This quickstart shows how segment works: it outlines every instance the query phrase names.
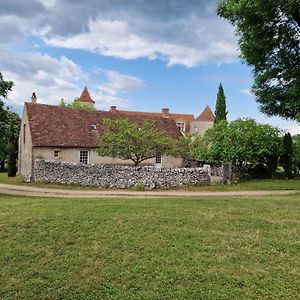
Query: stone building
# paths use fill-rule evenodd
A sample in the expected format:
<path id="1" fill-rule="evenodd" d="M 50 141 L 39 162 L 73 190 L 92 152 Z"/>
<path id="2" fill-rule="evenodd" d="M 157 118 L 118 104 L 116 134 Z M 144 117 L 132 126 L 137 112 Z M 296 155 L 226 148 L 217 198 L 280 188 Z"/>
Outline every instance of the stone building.
<path id="1" fill-rule="evenodd" d="M 208 106 L 204 111 L 196 120 L 193 115 L 187 114 L 178 114 L 170 113 L 168 108 L 164 108 L 161 113 L 157 113 L 126 111 L 117 110 L 116 106 L 112 106 L 110 111 L 83 110 L 42 104 L 37 103 L 37 99 L 34 93 L 30 103 L 25 103 L 24 107 L 19 140 L 19 157 L 18 161 L 19 173 L 24 176 L 31 175 L 36 159 L 58 160 L 69 162 L 89 164 L 107 164 L 132 165 L 133 162 L 109 157 L 102 157 L 98 156 L 97 150 L 99 143 L 99 138 L 106 130 L 102 123 L 103 118 L 117 119 L 120 118 L 125 118 L 141 124 L 146 120 L 151 120 L 159 130 L 165 132 L 167 136 L 174 138 L 180 138 L 182 134 L 193 133 L 193 129 L 198 128 L 197 132 L 201 134 L 209 127 L 213 125 L 214 117 Z M 147 160 L 142 164 L 170 168 L 179 167 L 183 165 L 183 159 L 157 155 L 157 157 Z M 80 103 L 94 107 L 95 102 L 91 97 L 86 86 L 78 100 Z"/>

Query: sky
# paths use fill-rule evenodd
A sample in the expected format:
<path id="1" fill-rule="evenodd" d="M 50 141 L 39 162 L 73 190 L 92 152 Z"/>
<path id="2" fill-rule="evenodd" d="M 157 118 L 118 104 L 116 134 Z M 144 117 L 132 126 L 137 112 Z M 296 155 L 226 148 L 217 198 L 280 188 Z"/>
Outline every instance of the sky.
<path id="1" fill-rule="evenodd" d="M 86 85 L 99 110 L 108 110 L 114 104 L 120 109 L 140 111 L 159 112 L 164 107 L 168 107 L 172 113 L 185 113 L 194 114 L 196 118 L 208 104 L 214 112 L 219 83 L 222 83 L 226 97 L 229 122 L 238 118 L 254 118 L 261 123 L 267 123 L 295 134 L 300 132 L 299 124 L 274 117 L 270 118 L 259 112 L 259 106 L 250 90 L 253 82 L 251 68 L 241 61 L 235 28 L 216 14 L 216 0 L 24 0 L 0 0 L 0 68 L 5 80 L 12 80 L 14 84 L 13 91 L 9 93 L 6 103 L 15 111 L 22 114 L 24 102 L 29 101 L 33 91 L 36 93 L 39 103 L 57 105 L 62 97 L 69 103 L 79 96 Z"/>

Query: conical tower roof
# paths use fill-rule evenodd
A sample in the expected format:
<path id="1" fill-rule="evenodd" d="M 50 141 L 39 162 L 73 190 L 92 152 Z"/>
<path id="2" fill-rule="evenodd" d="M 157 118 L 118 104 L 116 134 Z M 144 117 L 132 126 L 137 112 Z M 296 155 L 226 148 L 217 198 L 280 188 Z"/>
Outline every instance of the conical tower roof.
<path id="1" fill-rule="evenodd" d="M 85 103 L 95 103 L 95 102 L 91 97 L 87 88 L 88 87 L 85 87 L 80 97 L 79 96 L 79 101 Z"/>
<path id="2" fill-rule="evenodd" d="M 215 117 L 210 107 L 207 105 L 203 111 L 196 119 L 196 121 L 205 122 L 214 122 L 215 118 Z"/>

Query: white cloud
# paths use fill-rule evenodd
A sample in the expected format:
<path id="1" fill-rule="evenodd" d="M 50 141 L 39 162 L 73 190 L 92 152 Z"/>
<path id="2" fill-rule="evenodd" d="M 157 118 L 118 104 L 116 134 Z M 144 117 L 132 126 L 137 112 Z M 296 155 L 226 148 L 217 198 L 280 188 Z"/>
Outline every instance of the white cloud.
<path id="1" fill-rule="evenodd" d="M 231 62 L 237 60 L 238 52 L 233 36 L 233 28 L 219 20 L 202 20 L 193 18 L 185 20 L 182 20 L 181 24 L 184 29 L 180 34 L 190 36 L 189 38 L 184 37 L 185 41 L 179 38 L 175 39 L 165 38 L 164 39 L 158 36 L 146 34 L 145 32 L 138 32 L 135 27 L 123 20 L 102 20 L 98 18 L 94 21 L 90 20 L 88 24 L 88 30 L 84 32 L 71 36 L 58 36 L 44 37 L 44 41 L 53 46 L 59 47 L 83 49 L 104 55 L 111 56 L 122 59 L 128 59 L 147 58 L 151 60 L 158 58 L 166 60 L 169 66 L 180 64 L 189 67 L 194 67 L 198 65 L 213 62 L 218 63 Z M 222 30 L 217 28 L 222 22 Z M 171 29 L 176 25 L 170 24 Z M 195 30 L 191 32 L 190 26 Z M 214 28 L 218 30 L 213 34 Z"/>
<path id="2" fill-rule="evenodd" d="M 33 91 L 37 94 L 38 102 L 43 103 L 57 105 L 62 97 L 67 101 L 73 101 L 74 98 L 80 96 L 85 83 L 88 81 L 92 98 L 96 101 L 96 107 L 99 109 L 107 109 L 112 105 L 117 105 L 123 108 L 130 108 L 130 100 L 122 98 L 122 94 L 143 88 L 145 85 L 141 79 L 114 71 L 110 70 L 100 70 L 106 77 L 107 81 L 102 84 L 92 81 L 88 77 L 82 70 L 80 66 L 76 64 L 71 60 L 63 56 L 58 59 L 45 54 L 35 53 L 18 53 L 2 49 L 0 59 L 1 70 L 6 80 L 12 80 L 14 83 L 13 91 L 9 93 L 7 104 L 16 107 L 21 107 L 25 101 L 29 101 Z"/>
<path id="3" fill-rule="evenodd" d="M 247 95 L 253 95 L 253 94 L 250 88 L 245 88 L 247 89 L 242 89 L 240 92 Z"/>
<path id="4" fill-rule="evenodd" d="M 63 97 L 67 98 L 78 95 L 80 89 L 78 83 L 86 77 L 86 76 L 79 66 L 69 59 L 63 56 L 58 59 L 52 57 L 46 54 L 34 53 L 18 53 L 2 49 L 1 50 L 0 63 L 2 72 L 7 80 L 12 80 L 14 83 L 13 91 L 9 95 L 8 102 L 17 105 L 21 105 L 30 99 L 32 92 L 36 92 L 39 99 L 42 103 L 57 104 L 62 96 Z"/>
<path id="5" fill-rule="evenodd" d="M 145 84 L 143 80 L 139 78 L 120 73 L 116 71 L 108 70 L 103 70 L 103 72 L 109 81 L 99 86 L 99 90 L 100 90 L 106 94 L 113 96 L 114 96 L 119 93 L 125 93 L 141 89 L 145 87 Z"/>

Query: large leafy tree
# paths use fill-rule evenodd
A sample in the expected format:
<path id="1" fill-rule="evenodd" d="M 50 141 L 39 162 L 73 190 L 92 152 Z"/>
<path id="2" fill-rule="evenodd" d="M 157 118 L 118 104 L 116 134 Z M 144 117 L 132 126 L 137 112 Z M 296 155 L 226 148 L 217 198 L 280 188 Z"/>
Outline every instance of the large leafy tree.
<path id="1" fill-rule="evenodd" d="M 245 169 L 249 170 L 253 170 L 258 166 L 262 166 L 268 175 L 273 175 L 279 163 L 279 158 L 281 154 L 281 149 L 282 141 L 279 130 L 269 125 L 260 124 L 252 119 L 238 119 L 228 124 L 224 121 L 219 122 L 205 133 L 200 149 L 196 153 L 197 159 L 201 160 L 205 160 L 218 163 L 231 163 L 237 171 Z"/>
<path id="2" fill-rule="evenodd" d="M 157 153 L 165 154 L 167 150 L 171 148 L 173 144 L 173 140 L 167 137 L 166 134 L 155 128 L 155 125 L 150 121 L 146 121 L 142 124 L 135 123 L 125 119 L 121 119 L 113 120 L 104 118 L 103 123 L 107 128 L 107 133 L 101 135 L 98 153 L 101 156 L 108 156 L 133 161 L 136 166 L 146 160 L 155 157 Z"/>
<path id="3" fill-rule="evenodd" d="M 225 97 L 223 88 L 221 83 L 220 83 L 217 96 L 215 111 L 215 118 L 214 123 L 216 123 L 220 121 L 221 120 L 227 120 L 226 101 L 226 97 Z"/>
<path id="4" fill-rule="evenodd" d="M 7 147 L 7 134 L 8 110 L 6 106 L 5 105 L 4 100 L 7 96 L 8 92 L 12 90 L 13 82 L 11 81 L 5 81 L 1 72 L 0 73 L 0 167 L 3 172 L 4 162 L 5 158 L 6 160 L 7 151 L 6 153 Z"/>
<path id="5" fill-rule="evenodd" d="M 229 0 L 219 0 L 218 7 L 218 14 L 231 22 L 236 27 L 239 38 L 239 44 L 241 51 L 241 56 L 247 64 L 253 66 L 253 72 L 255 81 L 253 89 L 259 103 L 261 111 L 270 116 L 274 115 L 289 119 L 300 121 L 300 49 L 299 45 L 300 41 L 300 5 L 299 0 Z"/>

